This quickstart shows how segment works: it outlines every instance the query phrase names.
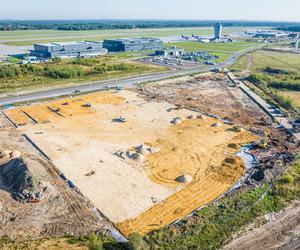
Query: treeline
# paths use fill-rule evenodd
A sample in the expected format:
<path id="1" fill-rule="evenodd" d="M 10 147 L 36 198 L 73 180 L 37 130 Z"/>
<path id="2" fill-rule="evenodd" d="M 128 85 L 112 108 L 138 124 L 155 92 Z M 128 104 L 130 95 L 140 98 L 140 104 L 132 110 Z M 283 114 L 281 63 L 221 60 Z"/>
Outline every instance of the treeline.
<path id="1" fill-rule="evenodd" d="M 279 28 L 280 30 L 292 32 L 300 32 L 300 25 L 296 26 L 287 27 Z"/>
<path id="2" fill-rule="evenodd" d="M 0 21 L 0 30 L 42 30 L 46 29 L 57 30 L 104 30 L 123 29 L 146 28 L 161 28 L 184 27 L 205 27 L 214 25 L 217 21 L 207 21 L 163 20 L 164 21 L 158 20 L 96 20 L 84 21 L 76 20 L 58 21 L 60 20 L 46 21 L 41 20 L 39 21 Z M 219 21 L 226 27 L 265 27 L 265 26 L 277 28 L 288 27 L 295 25 L 298 23 L 278 22 L 247 21 Z"/>
<path id="3" fill-rule="evenodd" d="M 25 76 L 36 72 L 39 71 L 35 66 L 31 65 L 1 65 L 0 68 L 0 78 L 4 79 L 9 78 L 17 78 Z"/>
<path id="4" fill-rule="evenodd" d="M 16 79 L 29 76 L 39 76 L 48 78 L 53 79 L 65 79 L 80 78 L 86 76 L 90 74 L 100 74 L 108 72 L 119 71 L 132 71 L 139 68 L 140 66 L 130 64 L 122 63 L 109 64 L 103 63 L 98 64 L 98 61 L 94 61 L 96 60 L 92 58 L 90 59 L 76 59 L 72 64 L 82 65 L 86 65 L 93 66 L 86 69 L 84 67 L 67 65 L 52 65 L 50 64 L 45 66 L 28 64 L 24 65 L 4 65 L 0 66 L 0 78 L 5 80 L 10 79 Z"/>
<path id="5" fill-rule="evenodd" d="M 68 79 L 77 77 L 81 77 L 85 75 L 85 71 L 83 69 L 79 68 L 65 68 L 53 66 L 44 66 L 42 67 L 29 64 L 25 64 L 27 65 L 4 65 L 0 66 L 0 78 L 5 79 L 14 79 L 29 76 L 31 75 L 36 76 L 43 76 L 45 77 L 59 79 L 59 78 Z"/>
<path id="6" fill-rule="evenodd" d="M 94 70 L 99 73 L 102 73 L 116 71 L 128 71 L 126 72 L 132 71 L 137 68 L 137 66 L 130 64 L 121 63 L 115 64 L 106 64 L 104 63 L 98 66 L 94 67 Z"/>
<path id="7" fill-rule="evenodd" d="M 136 69 L 136 66 L 132 64 L 120 63 L 109 64 L 105 63 L 102 62 L 101 59 L 97 58 L 78 58 L 73 61 L 72 64 L 78 65 L 89 66 L 94 66 L 94 71 L 96 71 L 98 73 L 102 73 L 114 71 L 130 71 Z"/>

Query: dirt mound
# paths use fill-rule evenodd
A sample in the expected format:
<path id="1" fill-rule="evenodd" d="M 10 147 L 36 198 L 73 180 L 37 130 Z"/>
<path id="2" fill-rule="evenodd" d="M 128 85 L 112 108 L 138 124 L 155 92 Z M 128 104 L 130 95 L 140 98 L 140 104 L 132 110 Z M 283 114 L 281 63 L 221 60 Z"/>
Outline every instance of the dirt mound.
<path id="1" fill-rule="evenodd" d="M 232 158 L 226 158 L 224 161 L 225 164 L 236 164 L 237 163 L 236 159 Z"/>
<path id="2" fill-rule="evenodd" d="M 222 182 L 231 185 L 237 182 L 238 180 L 245 172 L 246 171 L 242 160 L 240 158 L 236 157 L 225 158 L 222 162 L 221 165 L 212 165 L 210 169 L 205 170 L 205 175 L 208 179 L 211 178 L 216 181 Z"/>
<path id="3" fill-rule="evenodd" d="M 34 184 L 32 176 L 25 163 L 22 158 L 15 158 L 10 160 L 6 163 L 0 165 L 0 173 L 6 186 L 14 192 L 21 192 L 26 189 L 27 190 L 33 190 L 34 188 Z"/>
<path id="4" fill-rule="evenodd" d="M 193 178 L 189 175 L 184 175 L 180 176 L 177 178 L 176 179 L 177 182 L 184 183 L 188 183 L 192 182 Z"/>
<path id="5" fill-rule="evenodd" d="M 229 143 L 227 147 L 230 148 L 234 149 L 238 149 L 238 145 L 234 143 L 230 143 L 230 145 Z"/>

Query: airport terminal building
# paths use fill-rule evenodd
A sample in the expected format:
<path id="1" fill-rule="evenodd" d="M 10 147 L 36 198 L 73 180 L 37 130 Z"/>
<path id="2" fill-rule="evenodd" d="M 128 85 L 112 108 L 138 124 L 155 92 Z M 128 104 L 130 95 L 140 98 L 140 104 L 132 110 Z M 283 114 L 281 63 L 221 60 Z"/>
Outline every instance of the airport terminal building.
<path id="1" fill-rule="evenodd" d="M 67 42 L 63 43 L 59 42 L 55 43 L 37 44 L 34 44 L 34 50 L 31 50 L 30 56 L 35 56 L 39 58 L 53 58 L 57 57 L 62 58 L 87 57 L 97 56 L 100 55 L 107 54 L 107 49 L 103 48 L 103 42 L 95 42 L 83 41 L 81 42 Z"/>
<path id="2" fill-rule="evenodd" d="M 138 51 L 155 50 L 159 50 L 163 48 L 163 44 L 162 40 L 155 38 L 131 38 L 127 39 L 108 39 L 104 40 L 103 47 L 107 49 L 110 52 L 129 52 Z"/>

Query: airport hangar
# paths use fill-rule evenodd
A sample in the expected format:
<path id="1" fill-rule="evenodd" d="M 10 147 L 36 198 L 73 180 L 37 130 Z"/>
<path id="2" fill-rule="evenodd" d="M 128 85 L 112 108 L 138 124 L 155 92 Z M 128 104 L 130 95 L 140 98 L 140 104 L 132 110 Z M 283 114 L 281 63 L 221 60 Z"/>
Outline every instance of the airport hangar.
<path id="1" fill-rule="evenodd" d="M 163 41 L 157 38 L 153 38 L 141 37 L 143 38 L 139 38 L 119 39 L 106 39 L 104 40 L 103 47 L 107 49 L 110 52 L 131 52 L 136 51 L 155 50 L 159 50 L 163 48 Z"/>
<path id="2" fill-rule="evenodd" d="M 31 56 L 35 56 L 38 58 L 53 58 L 58 57 L 62 58 L 83 57 L 89 57 L 107 54 L 107 49 L 103 48 L 103 42 L 98 42 L 83 41 L 79 42 L 59 42 L 40 44 L 34 44 L 34 50 L 31 50 L 30 53 Z"/>
<path id="3" fill-rule="evenodd" d="M 34 44 L 34 49 L 30 51 L 30 55 L 39 58 L 53 58 L 58 57 L 62 58 L 83 57 L 89 57 L 107 54 L 107 52 L 127 52 L 153 50 L 159 50 L 163 49 L 163 41 L 159 39 L 155 38 L 131 38 L 129 39 L 107 39 L 102 42 L 92 42 L 88 41 L 74 42 L 59 42 L 40 44 Z"/>

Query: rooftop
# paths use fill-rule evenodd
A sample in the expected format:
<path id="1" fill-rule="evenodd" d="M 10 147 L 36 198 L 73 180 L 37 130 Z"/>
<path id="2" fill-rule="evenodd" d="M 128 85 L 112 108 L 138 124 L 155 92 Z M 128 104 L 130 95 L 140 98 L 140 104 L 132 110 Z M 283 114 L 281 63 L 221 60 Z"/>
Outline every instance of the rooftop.
<path id="1" fill-rule="evenodd" d="M 139 38 L 125 38 L 109 39 L 105 39 L 108 40 L 118 41 L 125 42 L 141 42 L 156 41 L 162 41 L 158 38 L 153 38 L 145 37 L 141 37 Z"/>
<path id="2" fill-rule="evenodd" d="M 86 44 L 95 44 L 100 42 L 90 41 L 78 41 L 76 42 L 58 42 L 42 43 L 38 43 L 35 45 L 48 46 L 64 46 L 71 45 Z"/>

